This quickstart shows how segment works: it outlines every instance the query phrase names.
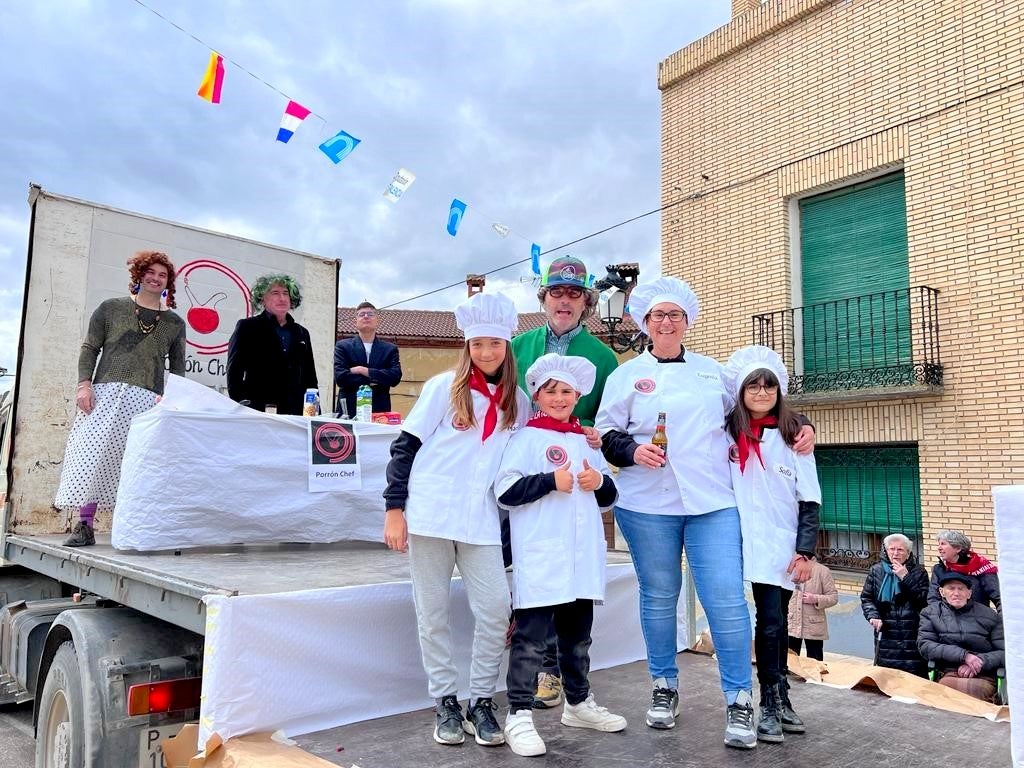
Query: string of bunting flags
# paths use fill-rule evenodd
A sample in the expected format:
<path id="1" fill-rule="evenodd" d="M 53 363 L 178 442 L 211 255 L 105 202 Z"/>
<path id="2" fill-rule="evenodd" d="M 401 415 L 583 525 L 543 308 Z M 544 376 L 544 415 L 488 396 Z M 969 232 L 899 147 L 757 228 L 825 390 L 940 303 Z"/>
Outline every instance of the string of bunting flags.
<path id="1" fill-rule="evenodd" d="M 276 140 L 286 145 L 313 111 L 287 96 L 281 90 L 229 59 L 229 63 L 252 76 L 276 92 L 288 98 L 277 133 Z M 226 80 L 225 56 L 210 48 L 208 63 L 197 90 L 197 96 L 211 104 L 220 105 Z M 319 150 L 334 164 L 338 165 L 358 147 L 362 140 L 344 130 L 340 130 L 318 146 Z M 383 197 L 393 204 L 397 203 L 416 180 L 416 174 L 401 166 L 384 189 Z M 456 237 L 469 205 L 455 197 L 450 205 L 446 230 L 452 237 Z M 209 48 L 201 39 L 153 9 L 140 0 L 133 1 L 180 31 Z M 531 268 L 536 280 L 541 274 L 539 259 L 542 252 L 539 244 L 531 243 Z M 514 234 L 524 240 L 530 241 L 505 224 L 493 221 L 492 228 L 502 239 Z"/>

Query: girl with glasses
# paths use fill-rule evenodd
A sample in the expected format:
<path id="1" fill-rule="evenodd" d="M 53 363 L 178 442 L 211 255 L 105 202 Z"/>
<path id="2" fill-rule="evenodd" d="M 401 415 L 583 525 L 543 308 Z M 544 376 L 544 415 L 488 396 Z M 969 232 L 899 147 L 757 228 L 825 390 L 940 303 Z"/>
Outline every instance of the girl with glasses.
<path id="1" fill-rule="evenodd" d="M 729 360 L 722 371 L 722 382 L 735 403 L 725 422 L 732 441 L 728 455 L 742 531 L 744 579 L 751 582 L 755 606 L 754 642 L 760 691 L 760 711 L 756 739 L 767 742 L 783 742 L 784 732 L 803 733 L 806 727 L 793 710 L 787 692 L 788 610 L 793 591 L 810 578 L 817 541 L 821 495 L 813 455 L 800 455 L 791 447 L 803 425 L 784 400 L 789 377 L 780 356 L 769 348 L 755 345 L 739 349 Z"/>

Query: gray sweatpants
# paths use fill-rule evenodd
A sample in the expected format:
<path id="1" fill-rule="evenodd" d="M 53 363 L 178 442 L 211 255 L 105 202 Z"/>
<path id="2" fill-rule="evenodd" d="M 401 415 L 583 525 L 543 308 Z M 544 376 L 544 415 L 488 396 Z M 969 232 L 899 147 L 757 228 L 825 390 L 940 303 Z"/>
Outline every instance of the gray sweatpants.
<path id="1" fill-rule="evenodd" d="M 423 666 L 428 678 L 429 695 L 436 699 L 449 695 L 458 695 L 458 673 L 452 650 L 452 635 L 450 623 L 450 600 L 451 578 L 457 565 L 466 590 L 475 625 L 472 647 L 469 694 L 471 698 L 492 697 L 496 690 L 510 614 L 510 596 L 500 545 L 474 545 L 440 538 L 409 535 L 410 568 Z"/>

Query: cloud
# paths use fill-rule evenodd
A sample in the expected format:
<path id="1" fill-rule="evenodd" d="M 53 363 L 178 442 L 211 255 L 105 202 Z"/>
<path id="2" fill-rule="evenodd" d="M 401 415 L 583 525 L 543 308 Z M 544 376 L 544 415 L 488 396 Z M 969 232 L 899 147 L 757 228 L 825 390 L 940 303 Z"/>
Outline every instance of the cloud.
<path id="1" fill-rule="evenodd" d="M 289 5 L 273 2 L 182 4 L 167 0 L 145 2 L 224 54 L 228 62 L 222 105 L 211 105 L 194 96 L 209 54 L 203 46 L 135 3 L 78 0 L 70 3 L 0 3 L 0 28 L 11 31 L 0 50 L 0 88 L 18 109 L 0 128 L 0 259 L 11 284 L 20 285 L 28 227 L 27 184 L 32 180 L 55 192 L 343 260 L 339 297 L 348 306 L 368 296 L 380 305 L 427 293 L 402 307 L 446 310 L 465 296 L 464 275 L 522 262 L 488 277 L 488 289 L 507 291 L 524 311 L 536 307 L 528 271 L 531 241 L 549 250 L 660 205 L 660 95 L 655 84 L 658 61 L 729 19 L 727 0 L 698 4 L 652 0 L 627 7 L 611 0 L 522 4 L 510 1 L 410 0 L 400 3 L 337 4 L 324 0 Z M 659 217 L 655 215 L 567 248 L 600 275 L 605 264 L 639 260 L 644 278 L 659 273 Z M 326 118 L 310 117 L 286 146 L 274 140 L 286 99 L 261 79 Z M 0 366 L 15 354 L 19 296 L 0 293 Z M 342 128 L 364 142 L 337 167 L 316 150 L 319 143 Z M 417 181 L 396 206 L 383 201 L 380 194 L 399 165 L 417 173 Z M 458 238 L 443 231 L 453 196 L 471 204 Z M 489 226 L 497 220 L 514 229 L 504 240 Z"/>

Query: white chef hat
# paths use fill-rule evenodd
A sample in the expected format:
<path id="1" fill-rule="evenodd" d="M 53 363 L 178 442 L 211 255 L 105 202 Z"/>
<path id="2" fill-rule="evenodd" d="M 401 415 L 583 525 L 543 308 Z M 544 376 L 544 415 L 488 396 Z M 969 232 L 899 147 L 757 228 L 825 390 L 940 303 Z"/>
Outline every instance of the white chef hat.
<path id="1" fill-rule="evenodd" d="M 787 395 L 789 377 L 785 366 L 780 356 L 775 351 L 768 347 L 759 345 L 751 345 L 740 349 L 733 353 L 723 368 L 721 377 L 726 390 L 734 399 L 739 400 L 740 389 L 747 377 L 757 370 L 765 369 L 773 373 L 779 381 L 780 390 L 783 395 Z"/>
<path id="2" fill-rule="evenodd" d="M 525 377 L 528 391 L 531 397 L 548 381 L 553 379 L 571 386 L 582 395 L 588 395 L 593 389 L 596 378 L 596 366 L 587 359 L 577 356 L 566 356 L 550 353 L 539 357 L 528 369 Z"/>
<path id="3" fill-rule="evenodd" d="M 645 333 L 649 333 L 644 319 L 651 307 L 664 302 L 670 302 L 680 307 L 686 313 L 689 329 L 695 324 L 698 315 L 699 305 L 697 296 L 686 282 L 672 277 L 663 277 L 649 283 L 638 284 L 631 292 L 629 298 L 629 313 L 638 327 Z"/>
<path id="4" fill-rule="evenodd" d="M 454 311 L 457 326 L 462 330 L 466 340 L 483 337 L 499 338 L 510 341 L 518 326 L 518 316 L 513 301 L 506 296 L 494 293 L 477 293 L 457 306 Z"/>

